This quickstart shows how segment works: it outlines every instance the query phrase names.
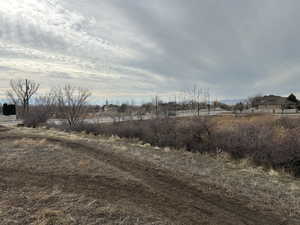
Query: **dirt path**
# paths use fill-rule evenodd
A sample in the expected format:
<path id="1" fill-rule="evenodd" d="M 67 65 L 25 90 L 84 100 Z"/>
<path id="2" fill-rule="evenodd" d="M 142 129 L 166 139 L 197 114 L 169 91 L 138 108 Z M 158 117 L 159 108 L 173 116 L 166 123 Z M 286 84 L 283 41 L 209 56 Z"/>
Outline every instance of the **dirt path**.
<path id="1" fill-rule="evenodd" d="M 0 186 L 4 191 L 17 190 L 22 187 L 51 187 L 55 185 L 62 187 L 63 192 L 83 194 L 94 198 L 113 202 L 117 202 L 123 199 L 137 206 L 145 211 L 166 219 L 173 224 L 184 224 L 189 225 L 200 224 L 245 225 L 277 225 L 284 224 L 279 217 L 271 214 L 262 213 L 260 209 L 253 210 L 246 207 L 247 202 L 244 202 L 239 199 L 229 199 L 219 195 L 214 194 L 213 189 L 208 193 L 201 190 L 207 189 L 207 184 L 204 183 L 200 186 L 193 186 L 183 178 L 179 179 L 170 171 L 163 170 L 148 162 L 133 161 L 128 158 L 120 156 L 105 150 L 106 146 L 96 146 L 88 142 L 69 140 L 62 138 L 33 135 L 4 134 L 6 132 L 0 132 L 0 141 L 11 141 L 23 138 L 28 138 L 36 140 L 46 139 L 50 143 L 71 149 L 84 155 L 88 155 L 100 161 L 104 161 L 121 170 L 129 173 L 142 182 L 136 182 L 129 180 L 118 179 L 106 176 L 93 176 L 77 174 L 64 174 L 63 171 L 59 174 L 49 172 L 45 173 L 37 172 L 32 170 L 0 168 Z"/>

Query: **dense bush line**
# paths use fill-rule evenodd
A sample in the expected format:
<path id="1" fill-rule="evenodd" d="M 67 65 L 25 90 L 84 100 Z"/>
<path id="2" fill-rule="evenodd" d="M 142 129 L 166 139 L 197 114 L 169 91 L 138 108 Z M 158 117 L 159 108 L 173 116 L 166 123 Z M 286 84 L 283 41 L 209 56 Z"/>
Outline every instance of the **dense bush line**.
<path id="1" fill-rule="evenodd" d="M 126 138 L 137 138 L 146 143 L 162 147 L 184 148 L 189 151 L 198 152 L 209 152 L 213 153 L 220 152 L 228 152 L 234 159 L 249 158 L 258 165 L 262 165 L 268 168 L 283 169 L 300 177 L 300 120 L 284 118 L 273 120 L 263 119 L 265 120 L 241 119 L 234 119 L 225 125 L 220 125 L 215 118 L 197 118 L 183 119 L 159 119 L 143 121 L 130 121 L 111 124 L 82 124 L 74 129 L 77 131 L 83 131 L 97 135 L 99 134 L 108 136 L 115 135 Z"/>

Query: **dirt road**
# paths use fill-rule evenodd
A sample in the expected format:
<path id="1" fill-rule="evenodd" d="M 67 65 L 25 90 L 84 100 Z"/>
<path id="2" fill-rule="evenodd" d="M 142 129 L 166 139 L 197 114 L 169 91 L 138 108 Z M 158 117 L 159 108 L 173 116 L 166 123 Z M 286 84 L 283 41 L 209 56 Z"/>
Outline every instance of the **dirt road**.
<path id="1" fill-rule="evenodd" d="M 247 207 L 247 203 L 240 199 L 230 199 L 218 194 L 215 194 L 213 188 L 204 183 L 196 186 L 183 177 L 180 179 L 171 171 L 166 170 L 146 161 L 133 160 L 106 150 L 110 147 L 108 144 L 98 145 L 88 141 L 63 138 L 45 135 L 25 134 L 20 134 L 16 131 L 10 132 L 3 126 L 0 130 L 0 140 L 2 144 L 0 148 L 2 156 L 0 164 L 0 224 L 181 224 L 192 225 L 196 224 L 227 225 L 274 225 L 287 224 L 277 215 L 257 209 L 251 209 Z M 104 213 L 90 213 L 97 207 L 92 204 L 98 202 L 113 205 L 122 209 L 123 220 L 112 218 L 106 221 L 104 217 L 111 216 Z M 88 157 L 90 162 L 102 164 L 95 173 L 91 167 L 80 170 L 67 168 L 67 164 L 63 157 L 69 159 L 73 157 L 75 162 Z M 9 209 L 5 209 L 3 205 L 12 206 L 22 212 L 17 217 Z M 112 168 L 114 175 L 105 172 L 105 165 Z M 36 197 L 37 192 L 49 196 L 46 200 L 42 197 Z M 51 213 L 41 213 L 41 208 L 52 209 Z M 53 169 L 49 166 L 51 163 L 64 166 Z M 72 202 L 65 200 L 70 195 L 74 196 Z M 91 203 L 83 203 L 78 200 L 84 198 Z M 43 147 L 51 150 L 50 152 L 42 151 Z M 118 170 L 127 175 L 118 175 Z M 83 209 L 88 206 L 89 210 Z M 56 193 L 52 194 L 55 188 Z M 36 152 L 31 152 L 33 148 Z M 49 156 L 49 160 L 44 158 Z"/>

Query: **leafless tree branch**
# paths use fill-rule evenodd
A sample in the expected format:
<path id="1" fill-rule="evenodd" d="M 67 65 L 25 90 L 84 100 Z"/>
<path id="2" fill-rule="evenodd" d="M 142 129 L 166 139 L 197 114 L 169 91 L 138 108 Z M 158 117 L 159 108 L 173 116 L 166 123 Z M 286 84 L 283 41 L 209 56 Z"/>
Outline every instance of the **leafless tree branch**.
<path id="1" fill-rule="evenodd" d="M 13 103 L 17 105 L 21 105 L 23 110 L 22 114 L 29 111 L 29 106 L 30 100 L 34 94 L 38 91 L 39 87 L 39 84 L 32 80 L 24 79 L 17 79 L 15 80 L 11 80 L 10 82 L 10 86 L 11 90 L 7 91 L 7 96 Z"/>
<path id="2" fill-rule="evenodd" d="M 86 109 L 87 99 L 90 97 L 91 93 L 86 89 L 74 87 L 67 85 L 64 87 L 56 90 L 55 94 L 56 96 L 57 106 L 60 114 L 63 118 L 67 120 L 68 125 L 71 127 L 78 125 L 78 123 L 82 121 L 83 120 L 86 113 Z"/>

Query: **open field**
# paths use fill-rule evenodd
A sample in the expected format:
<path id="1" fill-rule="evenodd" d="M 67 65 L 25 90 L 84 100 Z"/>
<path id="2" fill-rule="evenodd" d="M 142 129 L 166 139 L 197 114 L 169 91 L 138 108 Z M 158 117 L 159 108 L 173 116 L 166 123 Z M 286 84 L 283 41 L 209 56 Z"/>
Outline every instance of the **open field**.
<path id="1" fill-rule="evenodd" d="M 1 143 L 0 152 L 0 224 L 27 224 L 46 225 L 89 224 L 184 224 L 188 225 L 199 224 L 235 224 L 252 224 L 263 225 L 286 224 L 297 225 L 300 221 L 299 209 L 300 185 L 299 181 L 287 175 L 252 167 L 247 161 L 233 162 L 225 153 L 214 157 L 207 154 L 190 153 L 185 151 L 154 147 L 134 141 L 130 141 L 117 138 L 107 138 L 84 134 L 66 133 L 48 129 L 10 128 L 2 127 L 0 134 Z"/>
<path id="2" fill-rule="evenodd" d="M 9 116 L 5 116 L 0 113 L 0 125 L 9 125 L 7 126 L 15 125 L 21 122 L 22 121 L 17 120 L 15 115 Z"/>

